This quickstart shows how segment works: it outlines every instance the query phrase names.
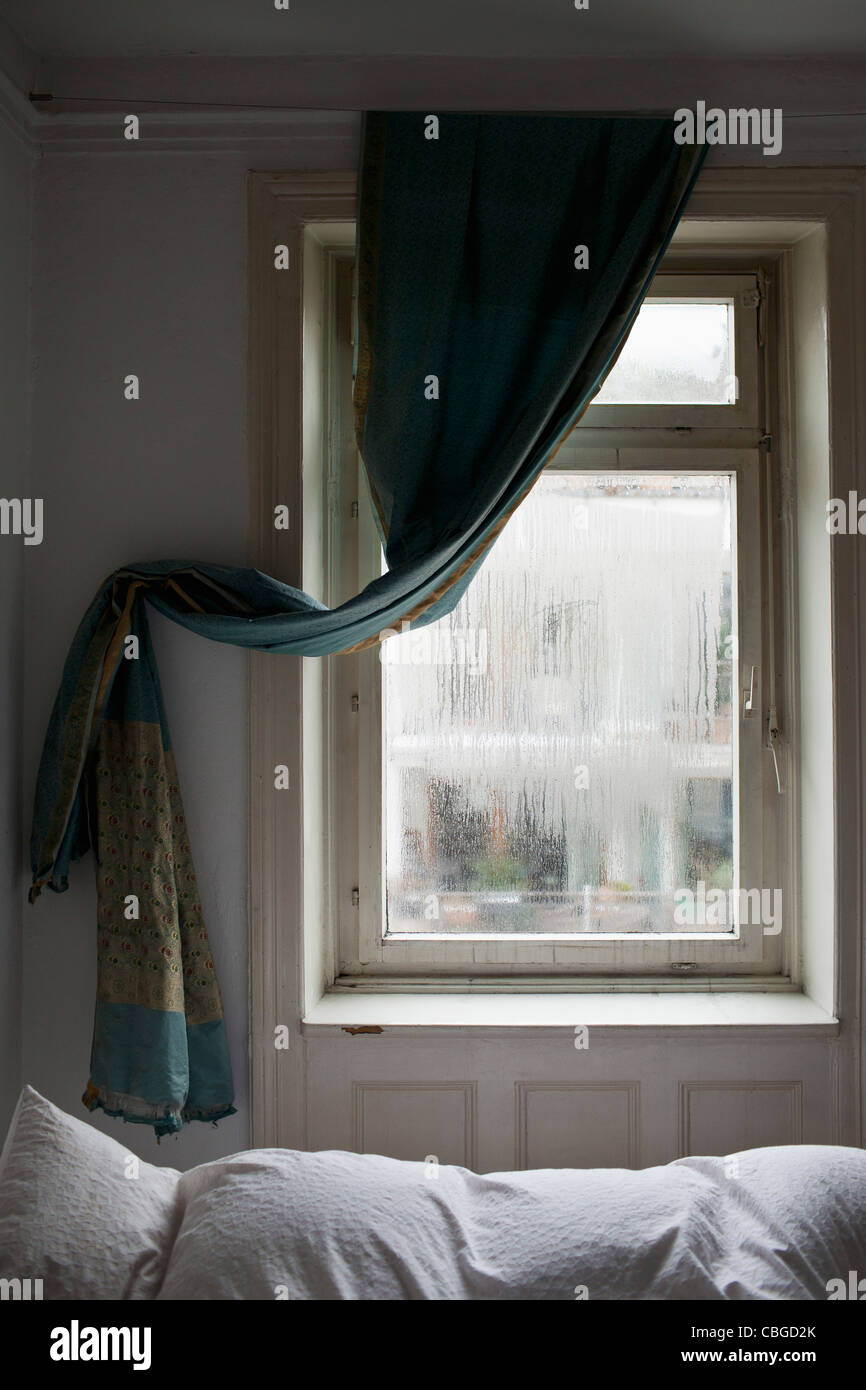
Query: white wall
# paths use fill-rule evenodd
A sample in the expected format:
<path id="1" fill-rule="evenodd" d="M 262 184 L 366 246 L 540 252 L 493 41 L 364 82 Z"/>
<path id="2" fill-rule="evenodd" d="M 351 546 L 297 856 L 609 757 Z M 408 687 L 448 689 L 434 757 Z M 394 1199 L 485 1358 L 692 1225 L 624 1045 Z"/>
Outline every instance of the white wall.
<path id="1" fill-rule="evenodd" d="M 21 537 L 0 536 L 0 801 L 0 1083 L 0 1131 L 5 1129 L 20 1086 L 21 1070 L 20 1042 L 21 908 L 22 872 L 19 848 L 23 808 L 20 749 L 22 618 L 25 567 L 35 560 L 35 547 L 24 547 Z M 29 305 L 32 153 L 17 126 L 13 107 L 0 100 L 0 356 L 0 421 L 2 425 L 2 453 L 0 457 L 0 495 L 6 498 L 28 497 Z"/>
<path id="2" fill-rule="evenodd" d="M 356 161 L 353 140 L 335 139 L 323 156 L 302 125 L 294 138 L 272 139 L 265 148 L 184 150 L 182 146 L 154 155 L 121 139 L 119 120 L 87 154 L 44 154 L 36 194 L 33 317 L 38 364 L 34 393 L 33 486 L 45 500 L 45 541 L 29 558 L 24 705 L 27 798 L 32 792 L 41 743 L 70 640 L 83 611 L 104 576 L 123 562 L 170 557 L 246 564 L 249 481 L 246 435 L 246 172 L 249 167 L 321 167 L 328 157 L 351 169 Z M 247 775 L 246 658 L 242 652 L 194 637 L 154 614 L 153 629 L 202 898 L 224 997 L 239 1113 L 214 1128 L 197 1124 L 157 1149 L 150 1131 L 98 1116 L 94 1121 L 149 1160 L 185 1167 L 247 1146 Z M 80 1098 L 87 1081 L 95 980 L 95 894 L 92 858 L 74 866 L 66 895 L 44 894 L 25 914 L 23 1078 L 73 1114 L 84 1116 Z M 122 378 L 131 371 L 141 376 L 141 401 L 125 401 Z"/>

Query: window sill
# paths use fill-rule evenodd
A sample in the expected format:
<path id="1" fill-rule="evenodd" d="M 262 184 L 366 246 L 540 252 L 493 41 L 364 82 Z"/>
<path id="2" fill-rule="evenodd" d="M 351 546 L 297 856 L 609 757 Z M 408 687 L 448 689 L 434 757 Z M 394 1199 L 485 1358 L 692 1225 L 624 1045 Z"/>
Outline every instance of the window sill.
<path id="1" fill-rule="evenodd" d="M 675 1028 L 743 1030 L 747 1028 L 799 1030 L 830 1037 L 839 1034 L 838 1020 L 802 993 L 703 992 L 699 993 L 466 994 L 350 993 L 335 991 L 327 993 L 305 1013 L 301 1031 L 311 1035 L 327 1029 L 371 1032 L 426 1029 L 553 1030 L 578 1027 L 669 1030 Z"/>

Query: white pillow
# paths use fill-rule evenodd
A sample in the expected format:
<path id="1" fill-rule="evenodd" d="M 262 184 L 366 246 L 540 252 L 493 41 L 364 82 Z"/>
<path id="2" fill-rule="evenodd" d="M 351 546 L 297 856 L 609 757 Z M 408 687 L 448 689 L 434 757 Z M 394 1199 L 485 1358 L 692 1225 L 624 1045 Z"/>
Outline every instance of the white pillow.
<path id="1" fill-rule="evenodd" d="M 86 1123 L 72 1118 L 26 1085 L 20 1096 L 0 1162 L 0 1278 L 41 1280 L 44 1300 L 82 1299 L 86 1300 L 151 1299 L 158 1293 L 181 1217 L 179 1171 L 134 1160 L 124 1146 Z"/>
<path id="2" fill-rule="evenodd" d="M 138 1162 L 138 1177 L 128 1176 L 130 1155 L 121 1144 L 62 1112 L 27 1086 L 22 1094 L 0 1164 L 0 1278 L 42 1279 L 45 1299 L 558 1300 L 824 1300 L 835 1282 L 866 1268 L 866 1151 L 806 1145 L 755 1150 L 725 1158 L 695 1157 L 644 1170 L 542 1170 L 481 1175 L 445 1164 L 429 1174 L 425 1164 L 344 1152 L 249 1151 L 181 1172 Z"/>
<path id="3" fill-rule="evenodd" d="M 645 1170 L 542 1170 L 482 1175 L 444 1164 L 429 1173 L 424 1163 L 339 1152 L 253 1151 L 199 1166 L 181 1176 L 184 1214 L 159 1299 L 424 1300 L 825 1300 L 829 1280 L 866 1269 L 866 1152 L 820 1145 L 752 1150 L 729 1158 L 690 1158 Z"/>

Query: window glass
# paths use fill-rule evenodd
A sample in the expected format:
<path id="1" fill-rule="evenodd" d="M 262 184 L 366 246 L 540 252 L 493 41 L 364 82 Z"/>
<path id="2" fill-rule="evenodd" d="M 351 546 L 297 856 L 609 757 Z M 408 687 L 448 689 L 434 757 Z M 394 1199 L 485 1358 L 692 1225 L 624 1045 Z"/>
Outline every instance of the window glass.
<path id="1" fill-rule="evenodd" d="M 388 639 L 382 644 L 386 933 L 595 935 L 719 931 L 720 927 L 677 924 L 675 893 L 736 886 L 736 720 L 732 718 L 732 675 L 737 636 L 734 574 L 735 480 L 730 474 L 594 474 L 547 471 L 520 505 L 454 613 L 435 624 Z"/>
<path id="2" fill-rule="evenodd" d="M 734 356 L 734 310 L 732 301 L 665 301 L 652 300 L 644 303 L 616 363 L 593 401 L 593 405 L 734 404 L 737 398 Z"/>

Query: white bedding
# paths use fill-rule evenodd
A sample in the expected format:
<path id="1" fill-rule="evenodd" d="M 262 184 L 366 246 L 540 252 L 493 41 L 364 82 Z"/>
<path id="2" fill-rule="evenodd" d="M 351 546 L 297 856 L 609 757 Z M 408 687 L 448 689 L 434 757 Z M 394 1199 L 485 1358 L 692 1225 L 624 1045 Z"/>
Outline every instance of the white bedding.
<path id="1" fill-rule="evenodd" d="M 690 1158 L 647 1170 L 546 1170 L 482 1175 L 442 1165 L 433 1179 L 423 1164 L 341 1152 L 249 1151 L 186 1172 L 141 1164 L 137 1179 L 122 1177 L 129 1151 L 85 1123 L 73 1119 L 26 1087 L 0 1168 L 0 1277 L 43 1277 L 45 1298 L 275 1299 L 776 1300 L 826 1299 L 828 1282 L 866 1269 L 866 1151 L 808 1145 L 754 1150 L 726 1158 Z"/>

